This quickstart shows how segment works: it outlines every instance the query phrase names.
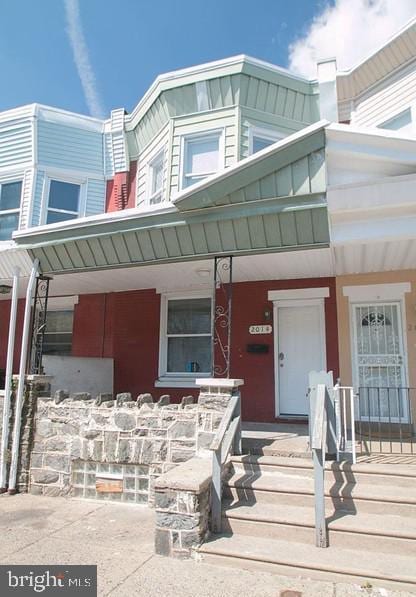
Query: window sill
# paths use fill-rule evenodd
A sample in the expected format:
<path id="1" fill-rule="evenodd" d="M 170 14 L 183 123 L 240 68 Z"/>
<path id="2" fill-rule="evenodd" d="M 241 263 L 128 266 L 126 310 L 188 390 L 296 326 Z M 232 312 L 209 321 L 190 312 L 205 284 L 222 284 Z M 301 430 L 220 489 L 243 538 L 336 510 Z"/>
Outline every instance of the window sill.
<path id="1" fill-rule="evenodd" d="M 195 381 L 196 382 L 197 377 L 188 378 L 166 377 L 161 377 L 155 381 L 155 387 L 170 388 L 197 388 Z"/>

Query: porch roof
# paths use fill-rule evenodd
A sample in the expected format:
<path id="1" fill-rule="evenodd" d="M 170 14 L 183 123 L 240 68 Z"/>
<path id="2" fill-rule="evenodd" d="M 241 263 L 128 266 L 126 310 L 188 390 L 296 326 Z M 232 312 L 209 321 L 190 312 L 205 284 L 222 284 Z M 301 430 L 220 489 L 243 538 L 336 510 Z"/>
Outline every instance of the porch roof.
<path id="1" fill-rule="evenodd" d="M 17 244 L 28 251 L 32 258 L 38 258 L 43 272 L 53 274 L 124 267 L 156 263 L 201 259 L 222 255 L 242 255 L 325 247 L 329 245 L 329 234 L 325 190 L 324 128 L 328 123 L 320 122 L 283 140 L 255 155 L 179 194 L 172 204 L 152 212 L 144 213 L 138 208 L 17 232 L 14 237 Z"/>

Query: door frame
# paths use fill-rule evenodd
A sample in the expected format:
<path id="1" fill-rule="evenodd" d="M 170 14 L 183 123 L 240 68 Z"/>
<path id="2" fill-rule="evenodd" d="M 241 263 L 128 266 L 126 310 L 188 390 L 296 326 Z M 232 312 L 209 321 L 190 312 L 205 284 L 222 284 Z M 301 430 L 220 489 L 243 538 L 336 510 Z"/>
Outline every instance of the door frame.
<path id="1" fill-rule="evenodd" d="M 325 303 L 325 297 L 305 298 L 301 296 L 298 298 L 285 299 L 279 300 L 273 300 L 273 326 L 274 330 L 273 334 L 274 346 L 274 366 L 275 388 L 275 418 L 281 417 L 280 410 L 280 390 L 279 355 L 280 351 L 279 342 L 279 308 L 286 307 L 296 307 L 315 306 L 319 307 L 318 311 L 319 315 L 319 321 L 320 339 L 322 350 L 322 368 L 326 369 L 327 364 L 326 341 Z M 299 415 L 289 415 L 285 413 L 284 418 L 303 418 Z M 323 290 L 321 289 L 313 289 L 314 290 Z M 308 291 L 312 289 L 304 289 Z"/>

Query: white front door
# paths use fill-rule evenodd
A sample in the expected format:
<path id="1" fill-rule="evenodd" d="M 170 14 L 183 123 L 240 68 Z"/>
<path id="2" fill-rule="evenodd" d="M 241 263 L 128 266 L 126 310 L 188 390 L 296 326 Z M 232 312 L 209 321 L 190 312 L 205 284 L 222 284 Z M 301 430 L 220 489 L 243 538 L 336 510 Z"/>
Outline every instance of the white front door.
<path id="1" fill-rule="evenodd" d="M 275 308 L 275 357 L 276 385 L 276 416 L 291 415 L 306 416 L 309 412 L 307 393 L 308 387 L 308 375 L 311 370 L 319 371 L 326 368 L 324 311 L 323 300 L 277 301 Z"/>

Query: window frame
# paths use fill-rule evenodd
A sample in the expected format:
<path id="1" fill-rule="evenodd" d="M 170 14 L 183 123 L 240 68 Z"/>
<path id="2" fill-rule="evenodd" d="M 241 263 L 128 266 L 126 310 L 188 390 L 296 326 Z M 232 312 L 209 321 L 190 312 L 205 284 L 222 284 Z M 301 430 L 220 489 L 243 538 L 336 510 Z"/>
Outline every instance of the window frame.
<path id="1" fill-rule="evenodd" d="M 75 314 L 74 309 L 74 304 L 69 306 L 65 306 L 53 307 L 47 310 L 46 317 L 46 325 L 43 342 L 42 349 L 42 354 L 46 356 L 60 356 L 65 357 L 72 356 L 72 352 L 74 329 L 74 318 Z M 61 313 L 63 312 L 72 312 L 72 328 L 70 333 L 71 335 L 71 349 L 69 353 L 62 354 L 49 354 L 44 351 L 45 344 L 45 335 L 64 334 L 69 334 L 69 332 L 64 332 L 60 331 L 54 332 L 47 332 L 47 319 L 49 313 Z"/>
<path id="2" fill-rule="evenodd" d="M 160 318 L 159 360 L 158 374 L 159 378 L 155 385 L 170 387 L 177 385 L 180 387 L 194 386 L 196 377 L 203 378 L 211 375 L 211 371 L 207 372 L 171 372 L 167 371 L 168 355 L 168 337 L 188 336 L 189 337 L 210 337 L 212 343 L 213 331 L 213 323 L 212 310 L 214 307 L 214 299 L 213 292 L 200 290 L 202 291 L 196 291 L 184 293 L 166 293 L 161 295 Z M 191 300 L 200 298 L 209 298 L 211 302 L 211 328 L 210 333 L 192 334 L 183 334 L 167 335 L 168 310 L 169 300 Z"/>
<path id="3" fill-rule="evenodd" d="M 73 215 L 75 219 L 82 217 L 85 213 L 87 186 L 87 179 L 83 178 L 47 174 L 49 175 L 45 175 L 42 197 L 43 195 L 43 201 L 41 221 L 42 225 L 46 225 L 50 226 L 56 224 L 60 224 L 63 222 L 51 223 L 47 224 L 47 219 L 49 210 L 55 213 L 63 213 Z M 50 193 L 50 189 L 52 181 L 76 185 L 80 187 L 78 202 L 78 212 L 62 209 L 49 207 Z"/>
<path id="4" fill-rule="evenodd" d="M 258 138 L 272 141 L 274 143 L 284 138 L 285 136 L 284 134 L 279 132 L 272 129 L 255 126 L 250 125 L 249 130 L 249 155 L 254 155 L 253 149 L 254 147 L 254 138 L 258 137 Z"/>
<path id="5" fill-rule="evenodd" d="M 147 186 L 146 201 L 148 205 L 157 205 L 164 202 L 165 198 L 166 169 L 166 162 L 165 147 L 157 152 L 149 161 L 147 168 L 147 179 L 148 181 Z M 162 184 L 160 190 L 156 191 L 153 191 L 153 185 L 155 178 L 155 167 L 161 164 L 162 166 Z M 153 200 L 160 195 L 160 201 L 155 201 Z"/>
<path id="6" fill-rule="evenodd" d="M 216 128 L 212 129 L 204 130 L 193 133 L 186 133 L 181 136 L 181 149 L 180 153 L 181 157 L 180 174 L 180 190 L 188 189 L 205 179 L 215 174 L 225 167 L 224 135 L 225 136 L 224 128 Z M 185 184 L 186 177 L 191 175 L 185 173 L 187 157 L 187 144 L 201 140 L 209 139 L 210 138 L 218 138 L 218 170 L 207 173 L 197 173 L 192 176 L 201 177 L 193 183 L 188 185 Z"/>
<path id="7" fill-rule="evenodd" d="M 20 226 L 21 212 L 22 203 L 23 187 L 23 181 L 24 183 L 23 177 L 18 177 L 12 176 L 14 177 L 8 177 L 0 180 L 0 198 L 1 194 L 3 185 L 11 184 L 16 183 L 21 183 L 21 189 L 20 196 L 19 207 L 11 209 L 5 210 L 0 210 L 0 217 L 8 215 L 18 214 L 18 219 L 17 226 L 16 230 L 19 230 Z M 10 239 L 6 239 L 0 242 L 9 242 L 9 240 L 13 240 L 12 236 Z"/>

